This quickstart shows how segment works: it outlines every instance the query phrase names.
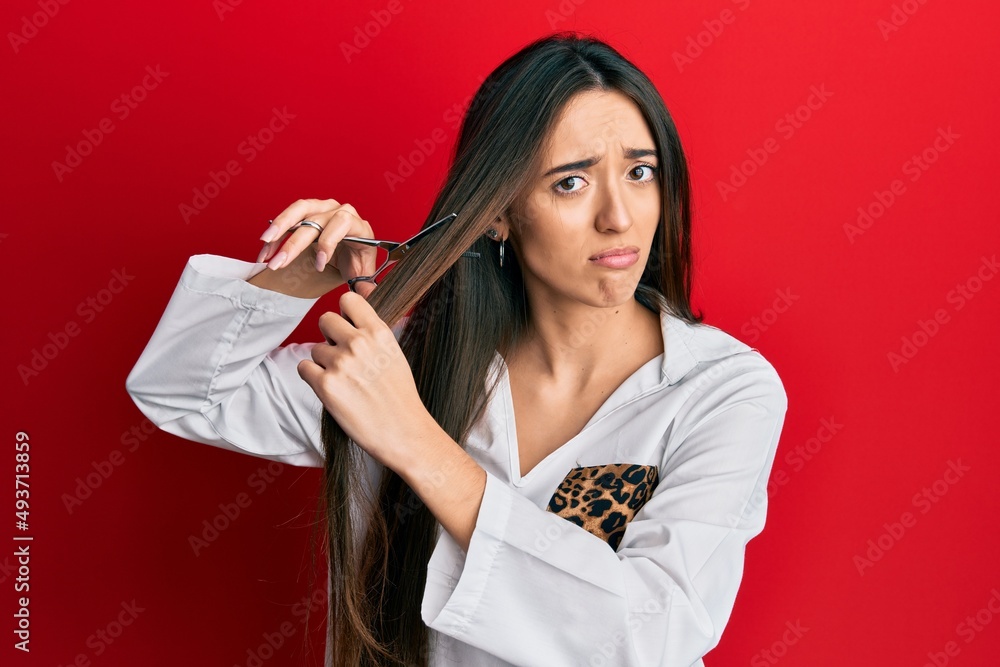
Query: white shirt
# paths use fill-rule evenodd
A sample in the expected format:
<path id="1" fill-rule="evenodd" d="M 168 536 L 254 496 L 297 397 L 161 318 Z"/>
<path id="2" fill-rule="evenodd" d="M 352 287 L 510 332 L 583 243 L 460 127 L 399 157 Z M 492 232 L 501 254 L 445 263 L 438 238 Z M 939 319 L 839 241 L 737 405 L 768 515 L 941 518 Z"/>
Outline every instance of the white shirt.
<path id="1" fill-rule="evenodd" d="M 643 365 L 616 389 L 580 432 L 521 477 L 512 401 L 503 358 L 496 353 L 491 370 L 502 378 L 483 418 L 472 429 L 463 447 L 488 473 L 485 491 L 467 555 L 439 524 L 431 558 L 420 612 L 430 631 L 433 666 L 540 665 L 703 666 L 702 657 L 718 644 L 731 613 L 743 573 L 745 545 L 764 528 L 767 503 L 766 487 L 787 407 L 786 393 L 775 369 L 759 352 L 717 328 L 660 314 L 665 353 Z M 245 282 L 266 266 L 213 255 L 191 257 L 154 333 L 127 380 L 127 389 L 141 411 L 161 429 L 187 439 L 298 466 L 322 466 L 321 402 L 295 370 L 298 362 L 309 357 L 313 343 L 281 345 L 317 300 L 287 296 Z M 586 502 L 564 509 L 554 496 L 573 501 L 571 493 L 556 493 L 575 467 L 598 474 L 575 479 Z M 371 480 L 377 479 L 382 466 L 366 454 Z"/>

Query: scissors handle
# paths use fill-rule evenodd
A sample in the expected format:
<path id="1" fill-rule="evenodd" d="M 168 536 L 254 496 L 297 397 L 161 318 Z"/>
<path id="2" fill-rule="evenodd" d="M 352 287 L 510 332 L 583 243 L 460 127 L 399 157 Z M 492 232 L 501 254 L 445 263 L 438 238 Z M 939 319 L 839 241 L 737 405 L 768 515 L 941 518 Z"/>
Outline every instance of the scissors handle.
<path id="1" fill-rule="evenodd" d="M 376 278 L 385 271 L 388 266 L 396 262 L 404 255 L 420 240 L 441 226 L 457 217 L 457 213 L 454 212 L 429 225 L 407 240 L 400 243 L 394 243 L 354 237 L 344 237 L 345 240 L 351 240 L 368 245 L 373 245 L 384 248 L 389 252 L 385 261 L 370 276 L 358 276 L 348 280 L 347 284 L 353 292 L 355 282 L 364 281 L 377 285 Z M 463 256 L 469 255 L 478 257 L 478 253 L 463 253 Z"/>
<path id="2" fill-rule="evenodd" d="M 340 240 L 358 243 L 364 245 L 382 248 L 388 251 L 393 250 L 398 247 L 400 243 L 370 238 L 360 237 L 346 236 Z M 313 241 L 314 244 L 318 239 Z"/>

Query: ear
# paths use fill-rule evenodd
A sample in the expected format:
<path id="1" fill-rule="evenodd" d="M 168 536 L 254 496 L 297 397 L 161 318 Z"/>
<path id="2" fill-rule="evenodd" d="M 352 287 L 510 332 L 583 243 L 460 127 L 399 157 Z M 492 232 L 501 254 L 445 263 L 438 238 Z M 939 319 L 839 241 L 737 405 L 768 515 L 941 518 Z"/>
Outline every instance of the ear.
<path id="1" fill-rule="evenodd" d="M 495 229 L 497 233 L 496 241 L 507 240 L 510 235 L 510 230 L 509 219 L 505 213 L 497 218 L 491 226 L 491 229 Z"/>

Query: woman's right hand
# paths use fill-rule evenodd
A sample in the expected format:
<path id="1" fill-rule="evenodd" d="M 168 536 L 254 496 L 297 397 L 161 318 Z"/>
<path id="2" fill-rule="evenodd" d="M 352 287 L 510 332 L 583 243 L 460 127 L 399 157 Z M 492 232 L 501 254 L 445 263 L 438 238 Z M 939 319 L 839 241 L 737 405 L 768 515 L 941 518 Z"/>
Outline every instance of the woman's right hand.
<path id="1" fill-rule="evenodd" d="M 370 224 L 360 216 L 351 204 L 341 204 L 333 199 L 306 199 L 296 201 L 275 217 L 268 230 L 260 238 L 266 242 L 258 257 L 258 262 L 264 261 L 276 248 L 281 248 L 268 262 L 268 269 L 276 270 L 289 266 L 298 258 L 303 261 L 310 257 L 314 262 L 314 270 L 323 272 L 329 264 L 336 269 L 344 282 L 351 278 L 374 273 L 377 252 L 374 247 L 339 242 L 346 236 L 374 238 Z M 356 284 L 357 291 L 366 298 L 375 287 L 372 283 L 363 281 Z M 309 225 L 293 229 L 301 220 L 310 220 L 323 227 L 322 234 Z"/>

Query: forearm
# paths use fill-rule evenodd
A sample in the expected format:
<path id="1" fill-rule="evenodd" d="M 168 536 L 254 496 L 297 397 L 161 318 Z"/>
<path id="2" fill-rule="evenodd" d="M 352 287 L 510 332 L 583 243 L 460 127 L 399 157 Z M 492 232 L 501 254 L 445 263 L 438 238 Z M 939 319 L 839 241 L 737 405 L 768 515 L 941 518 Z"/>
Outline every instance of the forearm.
<path id="1" fill-rule="evenodd" d="M 303 389 L 295 364 L 309 356 L 309 345 L 279 347 L 307 313 L 315 301 L 292 298 L 246 285 L 244 278 L 251 263 L 213 255 L 195 255 L 189 260 L 156 328 L 126 380 L 126 388 L 139 409 L 159 428 L 189 440 L 267 457 L 296 465 L 323 465 L 316 433 L 318 406 Z"/>
<path id="2" fill-rule="evenodd" d="M 463 550 L 467 552 L 476 523 L 486 485 L 486 471 L 431 419 L 431 424 L 422 430 L 408 449 L 407 460 L 394 465 L 402 478 L 418 495 L 442 526 Z"/>
<path id="3" fill-rule="evenodd" d="M 266 268 L 247 280 L 250 284 L 294 297 L 313 299 L 320 297 L 338 288 L 345 283 L 338 269 L 328 264 L 323 272 L 317 271 L 315 265 L 316 258 L 314 246 L 310 246 L 286 266 L 276 270 Z"/>

